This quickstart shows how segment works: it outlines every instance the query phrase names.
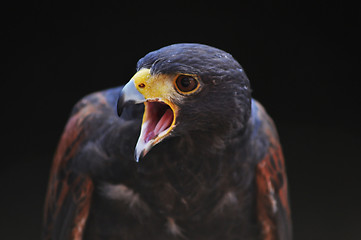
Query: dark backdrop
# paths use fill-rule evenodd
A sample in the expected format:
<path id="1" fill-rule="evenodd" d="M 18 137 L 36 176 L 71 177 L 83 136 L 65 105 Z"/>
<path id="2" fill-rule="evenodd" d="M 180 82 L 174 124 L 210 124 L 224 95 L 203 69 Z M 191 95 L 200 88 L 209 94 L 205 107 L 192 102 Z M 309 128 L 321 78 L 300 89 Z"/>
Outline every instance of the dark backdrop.
<path id="1" fill-rule="evenodd" d="M 356 36 L 361 28 L 360 5 L 356 3 L 350 4 L 345 1 L 314 1 L 309 3 L 258 1 L 252 3 L 213 1 L 187 3 L 170 1 L 160 5 L 150 1 L 143 3 L 139 1 L 116 1 L 102 2 L 86 1 L 66 3 L 62 1 L 35 1 L 13 2 L 0 7 L 1 22 L 2 56 L 4 60 L 1 65 L 2 99 L 2 154 L 0 182 L 1 202 L 0 222 L 2 239 L 39 239 L 40 234 L 42 210 L 50 165 L 59 138 L 73 104 L 84 95 L 91 92 L 123 84 L 129 80 L 134 73 L 137 60 L 148 52 L 172 43 L 185 42 L 195 42 L 208 44 L 230 52 L 242 65 L 251 81 L 254 97 L 262 102 L 277 124 L 287 162 L 294 227 L 295 240 L 312 239 L 361 239 L 361 189 L 360 185 L 361 155 L 360 100 L 358 84 L 360 80 L 360 43 Z"/>

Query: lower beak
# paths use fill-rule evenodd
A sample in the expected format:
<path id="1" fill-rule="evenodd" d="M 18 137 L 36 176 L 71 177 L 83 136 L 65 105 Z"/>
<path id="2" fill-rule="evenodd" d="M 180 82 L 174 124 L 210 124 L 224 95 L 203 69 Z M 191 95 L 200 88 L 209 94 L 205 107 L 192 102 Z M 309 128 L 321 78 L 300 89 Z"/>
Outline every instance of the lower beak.
<path id="1" fill-rule="evenodd" d="M 162 100 L 161 98 L 154 98 L 146 99 L 137 89 L 133 78 L 126 84 L 122 90 L 118 101 L 117 108 L 118 115 L 120 116 L 125 106 L 131 104 L 136 104 L 145 103 L 145 110 L 142 123 L 141 131 L 135 150 L 134 157 L 137 162 L 142 158 L 150 151 L 152 147 L 159 143 L 166 137 L 170 134 L 175 125 L 175 121 L 177 110 L 177 106 L 166 100 Z"/>
<path id="2" fill-rule="evenodd" d="M 175 114 L 174 107 L 170 107 L 173 105 L 160 100 L 150 100 L 145 103 L 145 110 L 142 123 L 141 132 L 136 146 L 135 153 L 135 160 L 138 162 L 140 158 L 144 157 L 154 146 L 170 135 L 171 131 L 175 125 Z"/>

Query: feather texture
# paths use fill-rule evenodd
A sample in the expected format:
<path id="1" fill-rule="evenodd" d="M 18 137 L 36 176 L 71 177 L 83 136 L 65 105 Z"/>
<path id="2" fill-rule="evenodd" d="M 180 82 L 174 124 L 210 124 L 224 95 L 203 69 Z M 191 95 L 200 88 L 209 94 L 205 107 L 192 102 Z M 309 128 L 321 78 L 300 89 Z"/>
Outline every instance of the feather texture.
<path id="1" fill-rule="evenodd" d="M 118 97 L 122 87 L 114 88 L 86 96 L 76 104 L 59 143 L 51 170 L 45 208 L 43 239 L 72 239 L 76 240 L 119 239 L 208 239 L 238 239 L 291 240 L 291 218 L 287 194 L 287 180 L 284 160 L 276 129 L 271 119 L 261 105 L 250 97 L 249 82 L 240 65 L 228 54 L 203 45 L 181 45 L 146 55 L 138 64 L 139 68 L 150 66 L 154 74 L 172 74 L 175 70 L 199 74 L 204 86 L 198 95 L 190 96 L 179 105 L 180 110 L 174 134 L 156 146 L 138 164 L 133 160 L 134 150 L 139 135 L 144 107 L 140 105 L 125 106 L 120 117 L 116 113 Z M 203 66 L 199 64 L 202 59 L 206 59 Z M 192 55 L 184 60 L 186 54 Z"/>

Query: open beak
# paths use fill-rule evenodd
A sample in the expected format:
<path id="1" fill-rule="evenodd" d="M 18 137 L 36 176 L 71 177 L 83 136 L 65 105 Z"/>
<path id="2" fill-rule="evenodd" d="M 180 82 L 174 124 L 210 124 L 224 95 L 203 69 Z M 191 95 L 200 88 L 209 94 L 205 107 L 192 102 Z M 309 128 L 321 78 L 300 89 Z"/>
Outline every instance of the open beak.
<path id="1" fill-rule="evenodd" d="M 120 115 L 124 106 L 128 104 L 137 104 L 144 103 L 145 107 L 142 123 L 140 136 L 136 145 L 134 156 L 137 162 L 147 154 L 155 145 L 159 143 L 172 133 L 172 131 L 175 126 L 177 110 L 177 106 L 170 101 L 166 89 L 171 86 L 167 86 L 166 81 L 158 81 L 152 78 L 149 73 L 149 69 L 141 69 L 123 88 L 119 99 L 117 108 L 118 110 L 118 115 Z"/>

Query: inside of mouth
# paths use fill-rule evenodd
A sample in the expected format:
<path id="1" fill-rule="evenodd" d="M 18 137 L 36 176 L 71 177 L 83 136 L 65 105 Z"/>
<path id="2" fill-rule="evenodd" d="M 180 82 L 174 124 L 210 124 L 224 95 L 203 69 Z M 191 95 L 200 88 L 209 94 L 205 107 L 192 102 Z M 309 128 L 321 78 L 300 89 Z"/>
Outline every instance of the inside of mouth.
<path id="1" fill-rule="evenodd" d="M 147 125 L 145 130 L 145 134 L 144 139 L 145 143 L 155 138 L 161 134 L 162 133 L 167 131 L 171 126 L 174 118 L 172 109 L 166 104 L 162 102 L 155 101 L 153 102 L 146 102 L 146 117 L 145 122 Z"/>

